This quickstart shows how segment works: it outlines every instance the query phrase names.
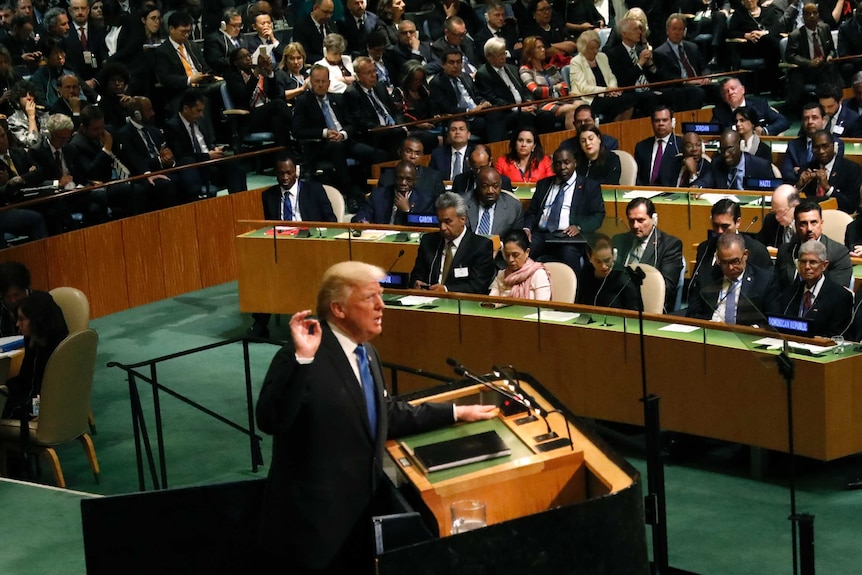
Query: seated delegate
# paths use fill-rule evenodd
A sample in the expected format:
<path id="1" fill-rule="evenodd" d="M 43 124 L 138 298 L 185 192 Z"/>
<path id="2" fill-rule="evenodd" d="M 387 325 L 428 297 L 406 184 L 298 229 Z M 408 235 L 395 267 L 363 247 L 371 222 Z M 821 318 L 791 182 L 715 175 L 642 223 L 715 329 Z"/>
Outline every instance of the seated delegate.
<path id="1" fill-rule="evenodd" d="M 490 295 L 547 301 L 552 299 L 552 291 L 549 274 L 544 265 L 531 259 L 528 239 L 526 233 L 522 230 L 515 229 L 507 233 L 503 239 L 503 257 L 506 263 L 506 268 L 498 272 L 491 286 Z"/>

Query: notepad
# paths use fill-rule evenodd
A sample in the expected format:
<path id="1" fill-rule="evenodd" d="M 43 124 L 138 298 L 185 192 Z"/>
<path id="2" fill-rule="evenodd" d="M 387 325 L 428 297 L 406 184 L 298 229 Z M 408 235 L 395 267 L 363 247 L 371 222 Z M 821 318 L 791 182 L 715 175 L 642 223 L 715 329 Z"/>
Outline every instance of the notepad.
<path id="1" fill-rule="evenodd" d="M 413 448 L 409 447 L 406 443 L 400 442 L 403 449 L 409 453 L 420 467 L 427 473 L 433 472 L 510 455 L 512 451 L 503 441 L 496 431 L 492 430 L 485 432 Z"/>

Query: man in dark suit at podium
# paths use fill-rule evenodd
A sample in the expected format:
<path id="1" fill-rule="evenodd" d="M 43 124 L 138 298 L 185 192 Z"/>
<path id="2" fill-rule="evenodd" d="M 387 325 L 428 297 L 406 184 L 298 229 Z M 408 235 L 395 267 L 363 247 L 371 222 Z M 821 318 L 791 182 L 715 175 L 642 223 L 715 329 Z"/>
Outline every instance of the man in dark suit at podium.
<path id="1" fill-rule="evenodd" d="M 290 317 L 291 340 L 276 354 L 266 375 L 255 410 L 259 429 L 274 436 L 272 461 L 264 495 L 259 543 L 264 565 L 278 564 L 289 573 L 344 574 L 369 575 L 375 571 L 372 517 L 393 512 L 381 503 L 386 495 L 383 466 L 386 439 L 428 431 L 461 421 L 468 422 L 494 418 L 498 414 L 494 406 L 426 403 L 417 406 L 394 400 L 386 393 L 382 362 L 370 341 L 382 332 L 383 300 L 379 281 L 385 277 L 385 270 L 360 262 L 343 262 L 330 267 L 323 275 L 317 301 L 317 319 L 307 309 Z"/>
<path id="2" fill-rule="evenodd" d="M 261 198 L 265 220 L 334 222 L 338 221 L 327 195 L 321 184 L 313 181 L 298 181 L 295 161 L 287 155 L 279 155 L 276 160 L 274 169 L 278 184 L 263 191 Z M 254 322 L 249 331 L 249 336 L 266 338 L 270 336 L 268 325 L 271 313 L 252 313 Z"/>

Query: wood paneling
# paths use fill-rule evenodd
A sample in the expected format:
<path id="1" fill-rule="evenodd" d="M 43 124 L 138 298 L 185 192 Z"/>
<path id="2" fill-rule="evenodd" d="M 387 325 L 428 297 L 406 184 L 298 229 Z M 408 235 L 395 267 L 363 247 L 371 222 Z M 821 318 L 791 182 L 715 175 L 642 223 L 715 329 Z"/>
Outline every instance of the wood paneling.
<path id="1" fill-rule="evenodd" d="M 161 242 L 157 240 L 160 233 L 160 216 L 158 212 L 155 212 L 121 220 L 124 250 L 125 268 L 129 308 L 164 299 L 166 295 Z"/>
<path id="2" fill-rule="evenodd" d="M 88 295 L 92 315 L 100 316 L 128 309 L 129 303 L 126 276 L 122 229 L 121 221 L 110 225 L 101 225 L 82 230 L 87 255 L 86 262 L 86 270 L 89 283 L 89 291 L 85 291 L 77 285 L 69 283 L 61 284 L 80 288 Z"/>
<path id="3" fill-rule="evenodd" d="M 87 261 L 87 257 L 102 257 L 97 252 L 89 256 L 86 251 L 84 230 L 79 230 L 48 238 L 45 240 L 45 249 L 48 274 L 48 281 L 45 290 L 60 286 L 69 286 L 78 288 L 90 297 L 90 285 Z M 112 223 L 102 225 L 106 226 L 117 225 Z M 29 262 L 24 262 L 29 268 Z"/>
<path id="4" fill-rule="evenodd" d="M 39 289 L 47 290 L 49 285 L 46 246 L 47 240 L 40 240 L 8 248 L 4 250 L 0 251 L 0 261 L 15 261 L 24 263 L 28 267 L 31 277 L 31 284 L 34 288 Z"/>
<path id="5" fill-rule="evenodd" d="M 239 223 L 243 220 L 260 220 L 264 219 L 262 202 L 261 198 L 264 188 L 229 195 L 232 205 L 234 217 L 234 235 L 238 235 L 254 230 L 256 226 Z"/>
<path id="6" fill-rule="evenodd" d="M 233 212 L 233 203 L 228 195 L 194 203 L 195 211 L 199 267 L 201 286 L 214 285 L 227 282 L 236 278 L 236 256 L 233 247 L 234 235 L 233 231 L 235 218 Z"/>
<path id="7" fill-rule="evenodd" d="M 197 237 L 198 233 L 195 214 L 195 203 L 159 211 L 160 219 L 159 225 L 165 284 L 166 297 L 172 297 L 203 288 L 201 281 Z M 208 225 L 205 230 L 213 231 Z"/>

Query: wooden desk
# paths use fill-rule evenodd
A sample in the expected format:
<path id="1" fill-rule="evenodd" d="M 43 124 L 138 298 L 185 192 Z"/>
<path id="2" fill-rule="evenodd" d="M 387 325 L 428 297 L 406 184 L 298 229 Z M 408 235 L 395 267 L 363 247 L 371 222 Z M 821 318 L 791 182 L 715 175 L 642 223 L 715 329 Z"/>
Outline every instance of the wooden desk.
<path id="1" fill-rule="evenodd" d="M 535 376 L 551 393 L 576 414 L 592 418 L 642 425 L 640 346 L 636 313 L 556 304 L 555 309 L 591 312 L 596 321 L 585 327 L 568 322 L 540 321 L 524 318 L 539 307 L 510 307 L 491 310 L 480 307 L 476 296 L 463 296 L 459 299 L 437 298 L 432 309 L 387 306 L 383 333 L 375 342 L 384 360 L 436 373 L 446 372 L 445 357 L 454 357 L 476 372 L 497 364 L 510 364 Z M 783 451 L 787 450 L 786 389 L 773 360 L 777 352 L 754 349 L 752 342 L 768 334 L 736 326 L 732 328 L 684 318 L 646 315 L 645 338 L 648 392 L 661 396 L 661 422 L 664 429 Z M 796 372 L 794 392 L 795 453 L 826 461 L 862 451 L 862 380 L 853 375 L 862 369 L 862 355 L 847 348 L 844 354 L 818 357 L 792 354 Z M 706 327 L 690 333 L 659 331 L 662 326 L 675 321 Z M 399 391 L 424 385 L 420 380 L 406 376 L 399 378 Z M 423 345 L 404 345 L 405 341 L 421 341 Z"/>

